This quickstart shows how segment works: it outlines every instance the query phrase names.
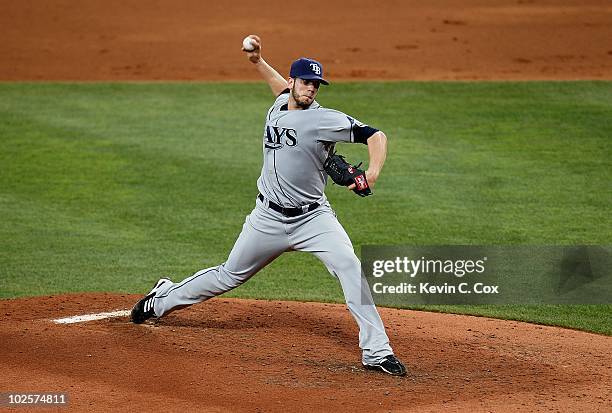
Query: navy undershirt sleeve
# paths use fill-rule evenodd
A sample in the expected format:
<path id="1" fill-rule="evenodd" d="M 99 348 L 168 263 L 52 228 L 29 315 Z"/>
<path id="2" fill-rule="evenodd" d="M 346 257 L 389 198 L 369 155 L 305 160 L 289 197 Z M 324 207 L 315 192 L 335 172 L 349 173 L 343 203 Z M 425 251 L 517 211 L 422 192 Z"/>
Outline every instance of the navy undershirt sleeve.
<path id="1" fill-rule="evenodd" d="M 367 144 L 367 139 L 375 133 L 379 131 L 378 129 L 365 125 L 360 126 L 355 123 L 352 128 L 354 142 L 357 143 Z"/>

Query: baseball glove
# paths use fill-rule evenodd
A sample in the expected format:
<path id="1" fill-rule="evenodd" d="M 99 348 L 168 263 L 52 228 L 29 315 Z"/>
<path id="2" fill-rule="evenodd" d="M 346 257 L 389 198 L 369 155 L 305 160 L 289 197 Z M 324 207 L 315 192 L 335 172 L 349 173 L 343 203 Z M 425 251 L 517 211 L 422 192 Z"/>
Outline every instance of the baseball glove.
<path id="1" fill-rule="evenodd" d="M 359 196 L 364 197 L 372 194 L 372 192 L 367 181 L 365 171 L 358 168 L 362 165 L 352 165 L 347 162 L 343 156 L 333 153 L 326 160 L 324 164 L 324 170 L 337 185 L 348 186 L 355 184 L 355 188 L 352 190 Z"/>

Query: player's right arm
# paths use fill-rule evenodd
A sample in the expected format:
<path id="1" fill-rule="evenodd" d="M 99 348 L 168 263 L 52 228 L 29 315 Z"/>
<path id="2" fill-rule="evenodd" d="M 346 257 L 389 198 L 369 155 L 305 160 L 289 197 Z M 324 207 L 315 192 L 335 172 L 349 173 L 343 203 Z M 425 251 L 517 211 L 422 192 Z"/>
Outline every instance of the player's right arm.
<path id="1" fill-rule="evenodd" d="M 253 40 L 253 44 L 256 48 L 252 51 L 242 50 L 246 52 L 249 59 L 256 67 L 258 71 L 270 87 L 273 94 L 277 96 L 283 92 L 288 86 L 287 80 L 271 66 L 261 57 L 261 39 L 256 35 L 248 35 Z"/>

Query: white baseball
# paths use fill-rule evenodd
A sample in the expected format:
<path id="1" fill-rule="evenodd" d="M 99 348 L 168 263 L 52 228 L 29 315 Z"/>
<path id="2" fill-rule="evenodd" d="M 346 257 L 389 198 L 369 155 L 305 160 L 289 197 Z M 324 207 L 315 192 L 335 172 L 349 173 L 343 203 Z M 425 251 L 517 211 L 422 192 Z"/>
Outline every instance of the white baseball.
<path id="1" fill-rule="evenodd" d="M 251 51 L 255 50 L 255 46 L 253 42 L 253 39 L 249 37 L 245 37 L 242 44 L 245 51 Z"/>

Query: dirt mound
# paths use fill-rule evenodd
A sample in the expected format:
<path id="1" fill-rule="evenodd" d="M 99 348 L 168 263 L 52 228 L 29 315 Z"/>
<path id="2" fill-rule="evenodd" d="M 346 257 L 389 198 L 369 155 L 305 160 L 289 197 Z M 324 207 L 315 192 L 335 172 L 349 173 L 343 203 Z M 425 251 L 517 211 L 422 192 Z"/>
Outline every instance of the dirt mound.
<path id="1" fill-rule="evenodd" d="M 248 33 L 257 33 L 263 36 L 266 59 L 285 74 L 291 61 L 303 55 L 317 58 L 323 62 L 331 80 L 372 79 L 454 80 L 495 79 L 612 79 L 612 5 L 609 0 L 520 0 L 354 1 L 330 0 L 317 7 L 292 7 L 279 0 L 260 2 L 236 0 L 229 6 L 221 2 L 154 0 L 144 2 L 137 0 L 31 0 L 0 2 L 0 26 L 4 35 L 0 46 L 0 80 L 261 80 L 240 51 L 242 38 Z"/>
<path id="2" fill-rule="evenodd" d="M 356 326 L 344 305 L 228 299 L 219 298 L 176 312 L 152 324 L 132 325 L 126 317 L 63 325 L 52 323 L 52 319 L 128 308 L 140 297 L 132 295 L 84 294 L 0 301 L 1 322 L 0 327 L 0 387 L 3 392 L 67 392 L 71 409 L 95 412 L 144 410 L 149 411 L 420 411 L 458 410 L 481 411 L 603 411 L 610 403 L 612 377 L 610 347 L 612 338 L 577 331 L 483 318 L 380 308 L 394 348 L 409 368 L 409 376 L 400 379 L 361 368 Z"/>

